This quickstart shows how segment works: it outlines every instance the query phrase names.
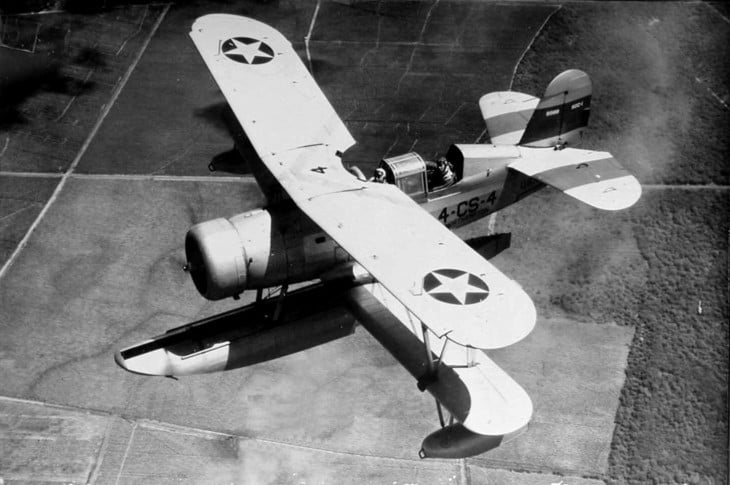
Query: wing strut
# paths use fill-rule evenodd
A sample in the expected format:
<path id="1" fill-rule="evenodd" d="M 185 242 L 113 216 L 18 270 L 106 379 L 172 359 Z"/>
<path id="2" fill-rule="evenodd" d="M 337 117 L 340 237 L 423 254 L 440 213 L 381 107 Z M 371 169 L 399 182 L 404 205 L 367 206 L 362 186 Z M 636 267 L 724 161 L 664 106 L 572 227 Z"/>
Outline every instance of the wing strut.
<path id="1" fill-rule="evenodd" d="M 430 343 L 430 339 L 428 334 L 428 330 L 425 324 L 421 323 L 422 335 L 425 346 L 427 366 L 428 365 L 427 373 L 417 380 L 417 387 L 421 392 L 425 391 L 428 386 L 437 380 L 437 363 L 434 361 Z"/>
<path id="2" fill-rule="evenodd" d="M 288 284 L 282 285 L 273 316 L 272 320 L 276 322 L 279 318 L 281 314 L 283 308 L 283 304 L 287 294 L 288 290 Z"/>
<path id="3" fill-rule="evenodd" d="M 432 383 L 438 379 L 437 372 L 439 364 L 446 346 L 446 342 L 445 342 L 438 360 L 434 361 L 427 327 L 422 323 L 421 325 L 423 338 L 428 366 L 427 374 L 420 378 L 417 383 L 418 388 L 423 392 Z M 434 397 L 440 424 L 443 429 L 446 425 L 441 404 L 438 398 Z M 453 422 L 453 416 L 449 419 Z"/>

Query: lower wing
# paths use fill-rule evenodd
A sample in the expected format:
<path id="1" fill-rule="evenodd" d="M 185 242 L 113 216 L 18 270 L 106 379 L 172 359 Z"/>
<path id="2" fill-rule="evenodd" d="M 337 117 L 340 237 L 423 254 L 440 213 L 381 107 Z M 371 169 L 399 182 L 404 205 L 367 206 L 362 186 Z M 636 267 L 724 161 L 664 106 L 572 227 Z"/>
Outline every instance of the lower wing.
<path id="1" fill-rule="evenodd" d="M 350 308 L 359 321 L 419 382 L 419 388 L 430 392 L 438 402 L 446 408 L 457 422 L 438 430 L 423 441 L 422 456 L 460 458 L 483 453 L 523 432 L 532 417 L 533 406 L 528 393 L 480 350 L 463 346 L 445 338 L 440 339 L 423 327 L 402 304 L 381 285 L 375 282 L 352 289 L 349 293 Z M 430 370 L 429 358 L 436 362 L 434 371 Z M 427 350 L 430 345 L 433 351 Z"/>
<path id="2" fill-rule="evenodd" d="M 463 346 L 428 332 L 435 353 L 429 357 L 437 363 L 434 373 L 430 370 L 422 326 L 379 282 L 352 287 L 345 284 L 317 284 L 293 291 L 287 295 L 287 310 L 278 321 L 268 317 L 275 311 L 276 299 L 269 299 L 183 326 L 116 352 L 115 359 L 120 366 L 130 372 L 148 375 L 180 376 L 229 370 L 259 363 L 301 351 L 352 334 L 356 318 L 418 381 L 420 389 L 429 391 L 452 415 L 456 421 L 426 437 L 422 446 L 422 455 L 430 457 L 459 458 L 483 453 L 518 435 L 525 429 L 532 415 L 532 403 L 526 392 L 480 350 Z"/>

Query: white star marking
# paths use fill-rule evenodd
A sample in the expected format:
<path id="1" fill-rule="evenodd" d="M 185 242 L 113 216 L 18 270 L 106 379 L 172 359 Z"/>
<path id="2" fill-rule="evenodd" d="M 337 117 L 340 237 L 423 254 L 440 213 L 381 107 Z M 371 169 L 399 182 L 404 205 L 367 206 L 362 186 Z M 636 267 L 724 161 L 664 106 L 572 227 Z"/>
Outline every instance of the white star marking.
<path id="1" fill-rule="evenodd" d="M 471 274 L 465 273 L 454 278 L 453 279 L 434 272 L 432 275 L 439 281 L 440 285 L 432 289 L 428 294 L 449 293 L 455 297 L 461 305 L 465 304 L 467 293 L 477 293 L 484 294 L 487 292 L 482 288 L 471 285 L 468 280 Z"/>
<path id="2" fill-rule="evenodd" d="M 236 40 L 235 38 L 230 39 L 236 47 L 225 52 L 226 55 L 239 55 L 243 56 L 247 63 L 251 64 L 256 57 L 268 58 L 272 58 L 273 56 L 267 53 L 260 51 L 261 41 L 259 41 L 249 44 L 245 44 Z"/>

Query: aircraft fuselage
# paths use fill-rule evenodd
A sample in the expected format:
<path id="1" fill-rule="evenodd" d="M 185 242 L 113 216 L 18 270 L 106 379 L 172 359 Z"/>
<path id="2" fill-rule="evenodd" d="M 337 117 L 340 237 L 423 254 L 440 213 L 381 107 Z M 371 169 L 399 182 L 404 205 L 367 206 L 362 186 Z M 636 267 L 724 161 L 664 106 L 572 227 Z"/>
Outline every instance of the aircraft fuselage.
<path id="1" fill-rule="evenodd" d="M 424 209 L 449 228 L 456 228 L 473 222 L 487 216 L 512 204 L 541 188 L 543 184 L 534 179 L 509 169 L 507 165 L 510 160 L 495 160 L 493 164 L 488 170 L 466 177 L 447 189 L 431 193 L 427 197 L 421 204 Z"/>
<path id="2" fill-rule="evenodd" d="M 191 275 L 198 291 L 208 299 L 217 300 L 231 296 L 236 297 L 245 290 L 267 288 L 317 279 L 334 280 L 351 273 L 354 261 L 341 247 L 295 205 L 255 153 L 245 136 L 239 131 L 235 137 L 237 148 L 248 162 L 253 174 L 267 199 L 266 207 L 234 216 L 228 219 L 221 218 L 199 224 L 190 229 L 186 238 L 186 250 Z M 508 167 L 521 155 L 515 147 L 487 145 L 452 145 L 447 155 L 456 168 L 457 182 L 449 186 L 432 188 L 427 185 L 427 164 L 415 153 L 383 160 L 380 165 L 388 163 L 406 165 L 408 170 L 391 170 L 391 182 L 398 187 L 407 187 L 412 191 L 409 196 L 435 218 L 449 228 L 456 228 L 483 218 L 521 199 L 542 187 L 542 183 Z"/>

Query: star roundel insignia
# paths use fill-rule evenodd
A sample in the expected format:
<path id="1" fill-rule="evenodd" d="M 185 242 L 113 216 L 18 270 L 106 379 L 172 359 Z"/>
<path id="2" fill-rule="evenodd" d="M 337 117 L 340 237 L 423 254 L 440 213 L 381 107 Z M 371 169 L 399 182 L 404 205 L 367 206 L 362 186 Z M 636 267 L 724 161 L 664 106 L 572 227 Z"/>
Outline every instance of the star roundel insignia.
<path id="1" fill-rule="evenodd" d="M 478 303 L 486 299 L 489 294 L 489 287 L 480 277 L 462 270 L 450 269 L 439 269 L 429 273 L 424 277 L 423 288 L 428 295 L 441 302 L 458 305 L 468 305 Z"/>
<path id="2" fill-rule="evenodd" d="M 272 60 L 274 56 L 274 52 L 272 48 L 262 41 L 256 39 L 244 37 L 236 37 L 225 40 L 221 46 L 221 51 L 225 56 L 234 61 L 245 64 L 263 64 Z"/>

